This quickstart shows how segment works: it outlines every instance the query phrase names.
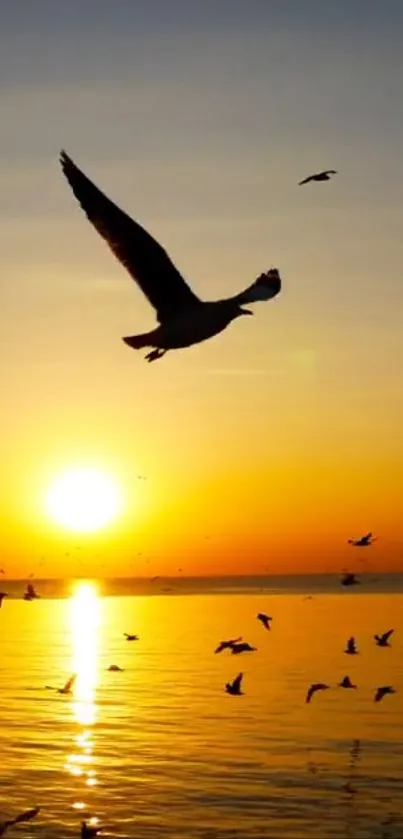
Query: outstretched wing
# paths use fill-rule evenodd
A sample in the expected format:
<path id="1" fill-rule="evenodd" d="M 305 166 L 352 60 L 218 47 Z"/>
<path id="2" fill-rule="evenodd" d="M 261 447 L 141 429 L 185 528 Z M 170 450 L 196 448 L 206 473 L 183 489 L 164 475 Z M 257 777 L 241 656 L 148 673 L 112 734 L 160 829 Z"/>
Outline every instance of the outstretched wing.
<path id="1" fill-rule="evenodd" d="M 383 634 L 382 637 L 383 640 L 386 641 L 390 638 L 394 631 L 395 630 L 391 629 Z"/>
<path id="2" fill-rule="evenodd" d="M 33 808 L 23 812 L 14 819 L 12 823 L 15 824 L 22 822 L 24 822 L 30 820 L 36 816 L 40 812 L 40 808 L 36 807 L 38 808 Z"/>
<path id="3" fill-rule="evenodd" d="M 266 272 L 261 274 L 252 285 L 232 299 L 240 305 L 268 300 L 276 296 L 281 291 L 281 278 L 277 269 L 273 268 Z"/>
<path id="4" fill-rule="evenodd" d="M 238 675 L 234 680 L 232 684 L 233 688 L 238 691 L 239 690 L 240 690 L 243 678 L 243 674 L 242 672 L 238 674 Z"/>
<path id="5" fill-rule="evenodd" d="M 299 181 L 299 185 L 303 185 L 315 179 L 315 177 L 311 175 L 312 176 L 309 176 L 300 182 Z"/>
<path id="6" fill-rule="evenodd" d="M 148 232 L 121 210 L 97 188 L 62 150 L 60 157 L 62 169 L 76 197 L 91 223 L 106 242 L 116 257 L 137 283 L 156 311 L 159 322 L 166 319 L 182 308 L 187 308 L 199 304 L 200 300 L 192 291 L 173 264 L 165 250 Z"/>
<path id="7" fill-rule="evenodd" d="M 70 691 L 73 686 L 75 682 L 77 677 L 76 674 L 73 674 L 68 680 L 64 686 L 63 689 L 64 692 L 66 692 Z"/>

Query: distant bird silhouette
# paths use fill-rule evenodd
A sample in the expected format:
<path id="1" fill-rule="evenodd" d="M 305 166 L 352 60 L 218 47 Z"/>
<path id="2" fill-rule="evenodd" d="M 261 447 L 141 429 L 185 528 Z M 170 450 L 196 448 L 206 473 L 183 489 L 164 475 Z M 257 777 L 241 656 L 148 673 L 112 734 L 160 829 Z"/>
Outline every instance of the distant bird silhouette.
<path id="1" fill-rule="evenodd" d="M 68 695 L 72 693 L 72 689 L 75 683 L 77 676 L 76 674 L 73 674 L 67 681 L 63 688 L 56 688 L 51 686 L 45 685 L 46 689 L 50 690 L 54 690 L 60 694 Z"/>
<path id="2" fill-rule="evenodd" d="M 337 174 L 337 170 L 325 170 L 318 173 L 309 176 L 300 182 L 299 181 L 299 185 L 303 185 L 313 181 L 317 182 L 326 181 L 330 180 L 331 175 Z"/>
<path id="3" fill-rule="evenodd" d="M 341 581 L 342 586 L 350 586 L 360 584 L 360 580 L 358 580 L 355 573 L 346 572 Z"/>
<path id="4" fill-rule="evenodd" d="M 8 596 L 8 593 L 6 592 L 0 592 L 0 608 L 1 608 L 3 601 L 4 598 Z"/>
<path id="5" fill-rule="evenodd" d="M 231 695 L 242 695 L 241 685 L 243 678 L 243 673 L 239 673 L 237 677 L 232 682 L 226 683 L 225 688 L 226 692 Z"/>
<path id="6" fill-rule="evenodd" d="M 40 812 L 40 808 L 34 808 L 23 812 L 15 818 L 0 823 L 0 837 L 4 835 L 6 831 L 9 827 L 22 822 L 28 821 L 35 817 Z"/>
<path id="7" fill-rule="evenodd" d="M 134 634 L 132 634 L 124 633 L 124 637 L 125 637 L 127 641 L 134 641 L 139 640 L 139 636 Z"/>
<path id="8" fill-rule="evenodd" d="M 357 686 L 351 682 L 349 676 L 345 676 L 339 683 L 339 687 L 347 689 L 356 689 Z"/>
<path id="9" fill-rule="evenodd" d="M 372 531 L 357 539 L 348 539 L 348 543 L 356 547 L 367 547 L 371 545 L 375 540 L 376 542 L 376 537 L 373 537 Z"/>
<path id="10" fill-rule="evenodd" d="M 358 654 L 358 651 L 356 646 L 356 642 L 354 637 L 350 637 L 348 641 L 347 642 L 346 649 L 343 651 L 347 654 L 351 655 Z"/>
<path id="11" fill-rule="evenodd" d="M 263 613 L 257 613 L 257 618 L 267 630 L 271 630 L 271 626 L 270 623 L 273 619 L 267 615 Z"/>
<path id="12" fill-rule="evenodd" d="M 34 586 L 30 583 L 28 583 L 27 586 L 26 590 L 23 596 L 23 599 L 27 601 L 31 601 L 40 597 L 35 590 Z"/>
<path id="13" fill-rule="evenodd" d="M 234 639 L 230 639 L 226 641 L 221 641 L 215 650 L 215 654 L 221 653 L 222 651 L 226 649 L 231 648 L 236 644 L 242 641 L 242 636 L 238 636 L 240 637 Z"/>
<path id="14" fill-rule="evenodd" d="M 378 688 L 377 689 L 374 697 L 374 701 L 377 702 L 381 701 L 385 695 L 389 694 L 393 694 L 396 693 L 396 689 L 394 687 L 390 686 L 383 686 Z"/>
<path id="15" fill-rule="evenodd" d="M 82 821 L 81 826 L 81 839 L 93 839 L 101 832 L 101 828 L 99 826 L 88 824 L 86 821 Z"/>
<path id="16" fill-rule="evenodd" d="M 107 668 L 108 673 L 109 672 L 123 672 L 123 669 L 118 666 L 119 665 L 113 664 Z"/>
<path id="17" fill-rule="evenodd" d="M 203 302 L 194 294 L 159 243 L 143 228 L 122 211 L 98 189 L 63 150 L 60 156 L 62 169 L 78 201 L 90 221 L 118 259 L 137 283 L 156 311 L 159 326 L 150 332 L 123 338 L 124 342 L 133 349 L 148 347 L 155 348 L 144 357 L 150 362 L 160 358 L 168 351 L 197 344 L 222 332 L 232 321 L 240 316 L 253 313 L 242 305 L 270 299 L 278 294 L 281 288 L 281 280 L 278 270 L 274 268 L 260 275 L 254 283 L 245 290 L 231 298 L 210 302 Z"/>
<path id="18" fill-rule="evenodd" d="M 390 638 L 394 631 L 393 629 L 390 630 L 380 635 L 375 634 L 374 637 L 376 644 L 380 647 L 387 647 L 391 646 L 388 642 Z"/>
<path id="19" fill-rule="evenodd" d="M 321 691 L 328 689 L 329 689 L 329 685 L 322 683 L 315 683 L 310 686 L 310 687 L 307 693 L 306 698 L 306 703 L 310 703 L 311 700 L 313 696 L 316 692 Z"/>
<path id="20" fill-rule="evenodd" d="M 245 642 L 241 642 L 243 643 L 234 643 L 231 647 L 231 654 L 240 654 L 244 652 L 252 651 L 256 651 L 257 648 L 252 647 L 249 643 Z"/>

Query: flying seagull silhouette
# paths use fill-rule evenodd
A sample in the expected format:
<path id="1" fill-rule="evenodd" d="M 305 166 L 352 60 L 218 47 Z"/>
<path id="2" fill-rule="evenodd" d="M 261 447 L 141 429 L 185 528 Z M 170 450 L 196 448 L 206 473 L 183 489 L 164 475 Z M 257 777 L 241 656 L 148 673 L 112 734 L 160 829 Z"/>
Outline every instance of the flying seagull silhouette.
<path id="1" fill-rule="evenodd" d="M 254 283 L 245 290 L 231 298 L 210 302 L 203 302 L 194 293 L 176 268 L 165 250 L 148 232 L 121 210 L 97 188 L 63 150 L 60 156 L 62 169 L 78 201 L 90 221 L 118 259 L 137 283 L 156 311 L 159 326 L 150 332 L 123 338 L 124 342 L 133 349 L 154 348 L 144 357 L 150 362 L 162 357 L 167 351 L 197 344 L 220 333 L 237 317 L 253 313 L 242 305 L 270 299 L 278 294 L 281 288 L 281 280 L 278 270 L 274 268 L 260 275 Z"/>
<path id="2" fill-rule="evenodd" d="M 124 633 L 124 637 L 125 637 L 127 641 L 134 641 L 139 640 L 139 636 L 134 634 L 132 634 Z"/>
<path id="3" fill-rule="evenodd" d="M 371 545 L 376 540 L 371 531 L 363 536 L 357 539 L 349 539 L 348 542 L 350 544 L 357 547 L 366 547 Z"/>
<path id="4" fill-rule="evenodd" d="M 329 687 L 329 686 L 323 683 L 315 683 L 310 686 L 310 687 L 307 693 L 306 698 L 306 703 L 310 703 L 311 700 L 314 694 L 318 691 L 322 691 L 330 688 Z"/>
<path id="5" fill-rule="evenodd" d="M 107 668 L 108 673 L 109 672 L 123 672 L 123 669 L 118 666 L 119 665 L 113 664 Z"/>
<path id="6" fill-rule="evenodd" d="M 67 695 L 72 693 L 72 689 L 75 683 L 77 676 L 76 674 L 73 674 L 67 681 L 65 685 L 61 688 L 54 688 L 56 687 L 45 685 L 46 689 L 50 690 L 54 690 L 61 694 Z"/>
<path id="7" fill-rule="evenodd" d="M 351 655 L 358 654 L 358 651 L 356 646 L 356 642 L 354 637 L 350 637 L 347 642 L 346 649 L 343 651 L 347 654 Z"/>
<path id="8" fill-rule="evenodd" d="M 239 673 L 237 677 L 232 682 L 226 683 L 225 688 L 226 692 L 231 695 L 242 695 L 243 693 L 241 689 L 241 685 L 243 678 L 243 673 Z"/>
<path id="9" fill-rule="evenodd" d="M 234 643 L 231 647 L 231 654 L 240 654 L 244 652 L 252 651 L 256 651 L 256 648 L 252 647 L 249 643 L 245 642 L 241 642 L 243 643 Z"/>
<path id="10" fill-rule="evenodd" d="M 257 618 L 267 630 L 271 630 L 270 620 L 271 621 L 272 621 L 272 617 L 270 617 L 267 615 L 263 613 L 257 613 Z"/>
<path id="11" fill-rule="evenodd" d="M 4 598 L 8 596 L 7 592 L 0 592 L 0 608 L 1 608 L 3 601 Z"/>
<path id="12" fill-rule="evenodd" d="M 385 695 L 389 694 L 393 694 L 396 693 L 396 689 L 394 687 L 390 686 L 383 686 L 378 688 L 377 689 L 374 697 L 374 701 L 377 702 L 381 701 Z"/>
<path id="13" fill-rule="evenodd" d="M 317 182 L 326 181 L 330 180 L 331 175 L 337 174 L 337 170 L 325 170 L 318 173 L 309 176 L 300 182 L 299 181 L 299 185 L 303 185 L 313 181 Z"/>
<path id="14" fill-rule="evenodd" d="M 23 599 L 27 601 L 31 601 L 40 597 L 35 590 L 34 586 L 30 583 L 28 583 L 27 586 L 26 590 L 23 596 Z"/>
<path id="15" fill-rule="evenodd" d="M 345 676 L 339 683 L 339 687 L 347 689 L 356 689 L 357 686 L 351 682 L 349 676 Z"/>
<path id="16" fill-rule="evenodd" d="M 8 828 L 9 827 L 22 822 L 28 821 L 35 817 L 40 812 L 40 808 L 32 808 L 22 813 L 15 818 L 0 823 L 0 837 L 3 836 Z"/>
<path id="17" fill-rule="evenodd" d="M 374 636 L 375 641 L 378 646 L 381 647 L 387 647 L 391 646 L 388 642 L 390 638 L 394 631 L 393 629 L 390 630 L 380 635 L 376 634 Z"/>
<path id="18" fill-rule="evenodd" d="M 360 580 L 358 580 L 355 573 L 346 572 L 341 580 L 341 584 L 344 586 L 350 586 L 360 584 Z"/>
<path id="19" fill-rule="evenodd" d="M 236 644 L 242 641 L 242 636 L 238 636 L 240 637 L 234 639 L 230 639 L 226 641 L 221 641 L 218 645 L 214 652 L 215 652 L 215 654 L 221 653 L 222 651 L 226 649 L 231 648 Z"/>

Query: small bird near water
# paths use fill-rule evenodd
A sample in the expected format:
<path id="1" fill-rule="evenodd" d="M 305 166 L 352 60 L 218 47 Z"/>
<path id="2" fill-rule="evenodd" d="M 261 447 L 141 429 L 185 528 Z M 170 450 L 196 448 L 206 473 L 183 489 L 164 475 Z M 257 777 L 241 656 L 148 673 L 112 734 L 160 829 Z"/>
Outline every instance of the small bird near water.
<path id="1" fill-rule="evenodd" d="M 227 641 L 221 641 L 218 645 L 214 652 L 215 652 L 215 654 L 221 653 L 223 650 L 231 648 L 236 644 L 237 644 L 242 641 L 242 636 L 239 636 L 238 638 L 226 640 Z"/>
<path id="2" fill-rule="evenodd" d="M 113 664 L 107 668 L 108 673 L 109 672 L 123 672 L 123 669 L 118 666 L 119 665 Z"/>
<path id="3" fill-rule="evenodd" d="M 370 532 L 359 538 L 348 539 L 348 543 L 356 547 L 366 547 L 371 546 L 374 541 L 376 541 L 376 537 L 373 537 L 372 532 Z"/>
<path id="4" fill-rule="evenodd" d="M 355 585 L 360 584 L 360 580 L 358 580 L 355 573 L 346 572 L 341 581 L 341 584 L 346 587 Z"/>
<path id="5" fill-rule="evenodd" d="M 259 620 L 266 629 L 267 630 L 271 630 L 271 626 L 270 623 L 273 619 L 269 616 L 264 613 L 258 613 L 257 616 L 257 620 Z"/>
<path id="6" fill-rule="evenodd" d="M 50 690 L 54 690 L 60 694 L 68 695 L 72 693 L 72 689 L 75 683 L 77 676 L 76 674 L 73 674 L 62 688 L 57 688 L 50 686 L 46 685 L 46 689 Z"/>
<path id="7" fill-rule="evenodd" d="M 29 583 L 23 596 L 23 599 L 27 601 L 31 601 L 40 597 L 37 593 L 34 587 L 31 583 Z"/>
<path id="8" fill-rule="evenodd" d="M 330 180 L 332 175 L 337 174 L 337 170 L 325 170 L 318 173 L 309 176 L 300 182 L 299 181 L 299 185 L 303 185 L 313 181 L 318 182 L 326 181 Z"/>
<path id="9" fill-rule="evenodd" d="M 15 818 L 0 823 L 0 837 L 3 836 L 8 828 L 16 824 L 31 820 L 32 819 L 37 816 L 40 811 L 39 807 L 33 808 L 23 812 Z"/>
<path id="10" fill-rule="evenodd" d="M 358 654 L 358 652 L 355 639 L 354 637 L 350 637 L 347 642 L 346 649 L 343 651 L 347 654 L 351 655 Z"/>
<path id="11" fill-rule="evenodd" d="M 150 332 L 123 338 L 124 342 L 132 349 L 153 348 L 145 357 L 149 362 L 159 359 L 170 350 L 188 347 L 208 339 L 220 333 L 234 320 L 240 316 L 254 314 L 243 305 L 274 298 L 281 290 L 281 280 L 278 270 L 273 268 L 262 274 L 245 290 L 230 298 L 206 302 L 199 299 L 181 275 L 162 246 L 143 228 L 103 194 L 75 164 L 63 150 L 59 156 L 63 172 L 76 198 L 90 221 L 118 259 L 137 283 L 156 311 L 159 326 Z"/>
<path id="12" fill-rule="evenodd" d="M 241 686 L 243 678 L 243 673 L 239 673 L 237 677 L 232 682 L 226 683 L 225 688 L 226 692 L 231 695 L 242 695 L 243 693 L 241 689 Z"/>
<path id="13" fill-rule="evenodd" d="M 231 647 L 231 654 L 236 655 L 236 654 L 240 654 L 244 652 L 247 652 L 256 651 L 257 648 L 255 648 L 248 643 L 246 642 L 242 642 L 244 643 L 234 643 Z"/>
<path id="14" fill-rule="evenodd" d="M 310 687 L 307 693 L 306 698 L 306 703 L 310 703 L 311 700 L 313 696 L 316 692 L 325 690 L 329 689 L 329 685 L 322 683 L 315 683 L 310 686 Z"/>
<path id="15" fill-rule="evenodd" d="M 339 687 L 346 689 L 356 689 L 357 687 L 356 685 L 352 683 L 349 677 L 350 676 L 346 676 L 339 682 Z"/>
<path id="16" fill-rule="evenodd" d="M 396 693 L 396 689 L 394 687 L 390 686 L 384 686 L 377 688 L 374 698 L 374 701 L 377 702 L 381 701 L 385 695 L 392 694 Z"/>
<path id="17" fill-rule="evenodd" d="M 124 633 L 124 637 L 125 637 L 127 641 L 134 641 L 139 640 L 139 636 L 134 634 Z"/>
<path id="18" fill-rule="evenodd" d="M 377 646 L 382 647 L 390 647 L 389 640 L 394 631 L 393 629 L 390 630 L 380 635 L 376 634 L 374 636 L 375 641 Z"/>

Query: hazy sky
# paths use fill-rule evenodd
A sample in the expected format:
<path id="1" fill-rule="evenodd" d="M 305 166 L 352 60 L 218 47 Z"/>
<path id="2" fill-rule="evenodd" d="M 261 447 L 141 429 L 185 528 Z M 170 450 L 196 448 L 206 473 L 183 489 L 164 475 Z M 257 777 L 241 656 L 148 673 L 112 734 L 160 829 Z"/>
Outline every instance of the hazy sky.
<path id="1" fill-rule="evenodd" d="M 345 0 L 168 0 L 71 0 L 66 5 L 43 0 L 16 0 L 0 13 L 1 388 L 3 407 L 0 416 L 2 562 L 10 574 L 35 570 L 44 556 L 43 574 L 76 572 L 76 545 L 91 574 L 100 562 L 105 573 L 202 573 L 339 569 L 353 560 L 345 539 L 371 529 L 380 537 L 369 561 L 385 569 L 403 567 L 402 490 L 403 466 L 403 286 L 402 273 L 403 177 L 402 154 L 403 4 L 398 0 Z M 282 273 L 284 290 L 273 302 L 255 305 L 255 318 L 239 319 L 217 338 L 149 365 L 120 338 L 153 327 L 153 309 L 86 221 L 59 170 L 58 155 L 61 146 L 118 203 L 160 239 L 197 293 L 210 299 L 237 292 L 274 264 Z M 50 480 L 72 465 L 95 465 L 113 475 L 123 488 L 126 508 L 115 526 L 96 538 L 64 533 L 46 518 L 42 497 Z M 327 166 L 340 173 L 329 183 L 297 187 L 300 178 Z"/>

